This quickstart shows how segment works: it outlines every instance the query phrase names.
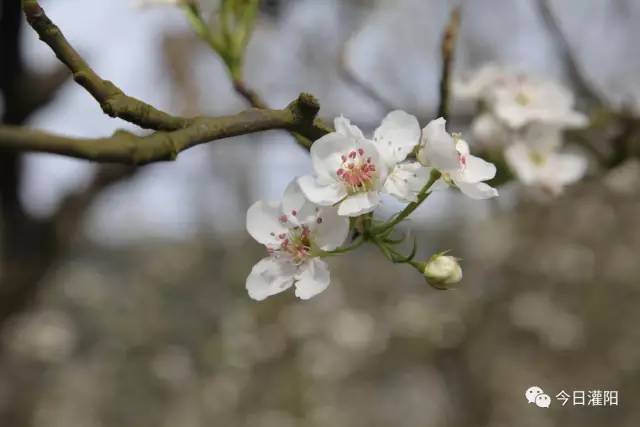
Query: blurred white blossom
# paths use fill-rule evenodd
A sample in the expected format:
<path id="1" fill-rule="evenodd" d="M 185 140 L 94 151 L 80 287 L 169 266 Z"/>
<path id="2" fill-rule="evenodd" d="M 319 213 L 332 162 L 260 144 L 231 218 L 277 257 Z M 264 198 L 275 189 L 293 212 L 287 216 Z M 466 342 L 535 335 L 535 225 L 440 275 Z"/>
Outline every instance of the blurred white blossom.
<path id="1" fill-rule="evenodd" d="M 588 123 L 587 117 L 574 109 L 574 97 L 571 91 L 557 82 L 532 77 L 513 69 L 492 64 L 488 64 L 481 68 L 468 79 L 457 81 L 454 85 L 454 92 L 459 98 L 476 101 L 479 108 L 478 114 L 472 123 L 471 130 L 474 138 L 486 148 L 494 151 L 499 150 L 504 156 L 506 163 L 519 181 L 528 186 L 542 189 L 552 195 L 559 195 L 565 186 L 575 182 L 584 176 L 587 168 L 587 159 L 580 155 L 560 152 L 563 145 L 563 133 L 564 129 L 585 127 Z"/>
<path id="2" fill-rule="evenodd" d="M 516 143 L 505 149 L 505 158 L 510 168 L 521 182 L 527 185 L 536 186 L 555 196 L 561 194 L 564 186 L 576 182 L 584 176 L 587 168 L 587 162 L 585 157 L 571 153 L 562 153 L 555 151 L 539 151 L 520 143 Z"/>

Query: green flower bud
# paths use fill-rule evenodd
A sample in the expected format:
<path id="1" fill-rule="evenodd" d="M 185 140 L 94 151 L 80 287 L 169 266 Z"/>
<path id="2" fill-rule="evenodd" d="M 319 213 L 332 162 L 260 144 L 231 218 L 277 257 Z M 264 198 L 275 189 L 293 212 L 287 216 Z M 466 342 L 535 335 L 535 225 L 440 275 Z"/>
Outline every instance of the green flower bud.
<path id="1" fill-rule="evenodd" d="M 424 266 L 423 273 L 428 283 L 432 286 L 438 289 L 449 289 L 454 285 L 461 281 L 463 274 L 457 258 L 450 256 L 440 254 L 436 254 L 427 261 Z"/>

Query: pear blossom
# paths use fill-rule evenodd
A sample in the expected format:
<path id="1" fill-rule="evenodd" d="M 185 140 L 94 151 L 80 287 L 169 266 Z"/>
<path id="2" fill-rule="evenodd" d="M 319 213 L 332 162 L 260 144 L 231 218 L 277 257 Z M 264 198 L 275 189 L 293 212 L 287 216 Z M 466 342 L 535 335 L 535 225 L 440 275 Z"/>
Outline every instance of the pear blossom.
<path id="1" fill-rule="evenodd" d="M 564 186 L 575 182 L 583 177 L 587 169 L 587 160 L 581 155 L 570 153 L 562 153 L 555 150 L 544 151 L 535 149 L 522 142 L 517 142 L 505 149 L 505 158 L 509 167 L 521 182 L 526 185 L 538 187 L 546 191 L 552 196 L 556 196 L 562 193 Z"/>
<path id="2" fill-rule="evenodd" d="M 484 147 L 491 148 L 502 148 L 510 143 L 513 138 L 513 131 L 510 129 L 490 112 L 483 112 L 474 118 L 471 124 L 471 133 L 475 141 Z"/>
<path id="3" fill-rule="evenodd" d="M 530 79 L 522 74 L 519 78 L 510 80 L 502 84 L 496 84 L 488 98 L 490 106 L 496 116 L 511 128 L 518 129 L 529 123 L 543 123 L 566 128 L 576 128 L 583 127 L 588 123 L 587 116 L 573 109 L 574 99 L 572 92 L 558 83 L 551 81 Z"/>
<path id="4" fill-rule="evenodd" d="M 510 80 L 515 78 L 516 74 L 514 70 L 508 67 L 493 63 L 487 63 L 470 75 L 465 78 L 455 78 L 452 84 L 452 90 L 456 98 L 474 101 L 480 101 L 489 96 L 493 88 L 500 84 L 505 84 Z"/>
<path id="5" fill-rule="evenodd" d="M 246 287 L 251 298 L 261 300 L 295 286 L 295 295 L 301 299 L 308 299 L 322 292 L 330 285 L 330 275 L 327 263 L 320 258 L 322 251 L 334 250 L 343 244 L 349 233 L 349 218 L 338 216 L 336 208 L 330 207 L 319 207 L 306 200 L 295 179 L 287 188 L 281 202 L 270 202 L 258 201 L 251 206 L 247 213 L 246 227 L 252 237 L 267 248 L 268 256 L 257 263 L 253 268 L 246 281 Z"/>
<path id="6" fill-rule="evenodd" d="M 523 141 L 528 145 L 534 148 L 546 151 L 558 148 L 562 146 L 563 142 L 562 127 L 539 123 L 531 123 L 518 130 L 511 129 L 499 120 L 492 114 L 485 112 L 477 116 L 473 121 L 471 125 L 471 132 L 475 141 L 488 148 L 502 148 L 507 146 L 516 141 Z"/>
<path id="7" fill-rule="evenodd" d="M 321 206 L 329 206 L 338 205 L 338 215 L 354 217 L 373 211 L 381 200 L 381 193 L 388 193 L 404 201 L 415 201 L 417 194 L 428 179 L 428 171 L 415 161 L 405 161 L 408 155 L 420 141 L 420 128 L 416 117 L 399 110 L 388 113 L 374 133 L 373 140 L 366 138 L 359 128 L 343 117 L 336 118 L 334 124 L 336 131 L 323 136 L 312 145 L 310 152 L 315 175 L 301 177 L 298 181 L 303 192 L 310 201 Z"/>
<path id="8" fill-rule="evenodd" d="M 441 176 L 431 187 L 431 191 L 445 188 L 452 184 L 456 186 L 466 195 L 474 199 L 485 199 L 495 197 L 499 194 L 496 189 L 483 182 L 492 179 L 496 173 L 496 169 L 493 164 L 470 154 L 468 144 L 457 135 L 450 135 L 446 130 L 445 126 L 446 122 L 444 118 L 439 118 L 430 122 L 423 130 L 420 148 L 417 155 L 418 159 L 423 165 L 434 168 L 440 172 Z"/>
<path id="9" fill-rule="evenodd" d="M 454 83 L 453 90 L 457 98 L 481 101 L 483 108 L 483 113 L 488 113 L 504 125 L 511 129 L 519 129 L 531 123 L 542 123 L 551 125 L 561 128 L 576 128 L 586 126 L 588 117 L 574 109 L 574 97 L 571 91 L 559 83 L 552 81 L 531 77 L 513 68 L 500 66 L 495 64 L 487 64 L 479 69 L 476 73 L 466 80 L 457 79 Z M 475 126 L 480 130 L 484 131 L 492 124 L 488 122 L 488 116 L 483 116 L 481 122 Z"/>

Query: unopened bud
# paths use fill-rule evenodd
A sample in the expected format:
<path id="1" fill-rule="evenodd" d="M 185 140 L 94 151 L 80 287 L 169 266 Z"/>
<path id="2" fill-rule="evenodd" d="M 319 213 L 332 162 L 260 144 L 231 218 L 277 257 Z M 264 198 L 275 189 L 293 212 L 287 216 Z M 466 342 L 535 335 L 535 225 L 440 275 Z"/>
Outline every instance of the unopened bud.
<path id="1" fill-rule="evenodd" d="M 430 285 L 438 289 L 449 289 L 454 285 L 461 281 L 463 274 L 457 258 L 450 256 L 437 254 L 432 257 L 425 264 L 423 272 L 424 275 Z"/>

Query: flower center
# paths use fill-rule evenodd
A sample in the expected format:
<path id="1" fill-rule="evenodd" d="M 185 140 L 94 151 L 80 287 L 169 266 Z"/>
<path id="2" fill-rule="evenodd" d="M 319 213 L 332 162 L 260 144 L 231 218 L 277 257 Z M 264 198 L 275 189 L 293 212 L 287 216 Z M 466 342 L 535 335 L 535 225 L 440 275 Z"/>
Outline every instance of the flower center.
<path id="1" fill-rule="evenodd" d="M 526 106 L 530 104 L 532 101 L 531 95 L 527 94 L 523 89 L 516 94 L 515 99 L 518 104 L 522 106 Z"/>
<path id="2" fill-rule="evenodd" d="M 545 164 L 546 160 L 545 156 L 544 155 L 540 153 L 535 151 L 531 151 L 529 154 L 529 157 L 532 163 L 537 166 L 541 166 Z"/>
<path id="3" fill-rule="evenodd" d="M 316 207 L 315 214 L 306 220 L 306 224 L 296 225 L 291 227 L 285 232 L 277 235 L 273 232 L 269 233 L 279 241 L 279 246 L 267 246 L 267 252 L 272 256 L 279 257 L 283 256 L 291 260 L 294 264 L 299 265 L 309 258 L 314 256 L 314 246 L 312 236 L 312 230 L 315 226 L 323 223 L 320 209 Z M 289 224 L 292 219 L 286 214 L 279 216 L 279 222 L 284 225 Z M 297 217 L 298 213 L 295 209 L 290 212 L 291 217 Z"/>
<path id="4" fill-rule="evenodd" d="M 311 254 L 312 245 L 311 236 L 311 231 L 308 226 L 302 225 L 304 226 L 297 226 L 289 229 L 288 233 L 282 233 L 276 236 L 280 243 L 280 247 L 270 248 L 267 249 L 270 255 L 275 256 L 285 256 L 291 259 L 294 264 L 300 264 L 306 260 Z"/>
<path id="5" fill-rule="evenodd" d="M 345 186 L 347 192 L 351 194 L 359 192 L 366 192 L 374 189 L 377 176 L 376 166 L 372 163 L 372 158 L 366 155 L 365 151 L 361 147 L 357 150 L 352 150 L 347 154 L 341 156 L 342 163 L 341 167 L 336 170 L 336 174 Z"/>

